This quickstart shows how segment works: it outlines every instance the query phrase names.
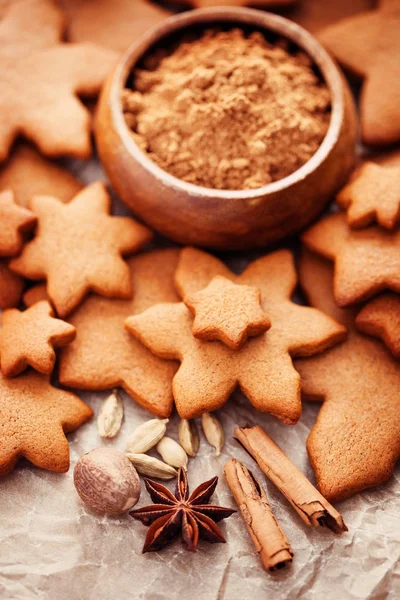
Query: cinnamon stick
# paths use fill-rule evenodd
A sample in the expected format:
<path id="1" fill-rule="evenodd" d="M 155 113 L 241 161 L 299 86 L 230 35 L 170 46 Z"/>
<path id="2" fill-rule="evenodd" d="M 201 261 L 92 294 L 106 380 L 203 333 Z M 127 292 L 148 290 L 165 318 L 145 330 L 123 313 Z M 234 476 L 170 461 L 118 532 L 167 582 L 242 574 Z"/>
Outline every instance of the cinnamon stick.
<path id="1" fill-rule="evenodd" d="M 234 436 L 257 462 L 264 474 L 273 482 L 292 505 L 303 520 L 309 525 L 315 527 L 327 527 L 337 534 L 348 530 L 340 513 L 329 503 L 284 453 L 276 443 L 272 440 L 260 426 L 248 428 L 239 428 L 235 430 Z"/>
<path id="2" fill-rule="evenodd" d="M 227 482 L 239 507 L 241 513 L 252 540 L 266 570 L 271 572 L 286 567 L 292 562 L 293 552 L 289 542 L 280 527 L 272 511 L 265 493 L 253 476 L 244 465 L 235 459 L 232 459 L 226 463 L 224 471 Z"/>

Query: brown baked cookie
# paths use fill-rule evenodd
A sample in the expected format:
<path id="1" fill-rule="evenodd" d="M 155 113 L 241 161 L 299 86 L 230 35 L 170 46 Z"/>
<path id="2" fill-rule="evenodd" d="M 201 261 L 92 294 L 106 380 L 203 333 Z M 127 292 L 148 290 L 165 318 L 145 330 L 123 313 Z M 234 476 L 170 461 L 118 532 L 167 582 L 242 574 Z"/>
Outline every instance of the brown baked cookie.
<path id="1" fill-rule="evenodd" d="M 51 0 L 20 0 L 11 4 L 0 22 L 0 68 L 2 75 L 0 86 L 0 110 L 2 117 L 0 128 L 0 160 L 7 158 L 12 144 L 20 134 L 34 142 L 44 154 L 55 156 L 65 154 L 87 159 L 91 153 L 90 131 L 92 118 L 76 95 L 87 97 L 97 95 L 104 80 L 116 62 L 117 55 L 111 51 L 91 44 L 61 44 L 65 24 L 63 15 Z"/>
<path id="2" fill-rule="evenodd" d="M 0 310 L 14 307 L 19 305 L 24 286 L 24 280 L 9 270 L 7 261 L 0 259 Z"/>
<path id="3" fill-rule="evenodd" d="M 27 208 L 32 197 L 38 195 L 49 195 L 54 196 L 64 202 L 68 201 L 78 193 L 83 187 L 82 183 L 77 179 L 66 169 L 43 157 L 32 147 L 26 144 L 18 144 L 7 162 L 0 166 L 0 189 L 12 189 L 16 203 Z"/>
<path id="4" fill-rule="evenodd" d="M 258 288 L 238 284 L 222 276 L 217 275 L 210 282 L 207 287 L 190 296 L 184 298 L 184 302 L 194 315 L 192 334 L 199 339 L 208 340 L 220 340 L 232 349 L 238 349 L 243 346 L 248 338 L 264 333 L 270 328 L 271 324 L 261 305 L 261 293 Z"/>
<path id="5" fill-rule="evenodd" d="M 347 210 L 347 221 L 352 228 L 363 228 L 375 223 L 387 229 L 394 229 L 400 221 L 400 167 L 386 167 L 370 162 L 366 162 L 358 169 L 349 183 L 341 190 L 336 199 L 339 205 Z"/>
<path id="6" fill-rule="evenodd" d="M 59 378 L 62 384 L 73 388 L 93 390 L 102 390 L 121 386 L 139 404 L 159 417 L 167 417 L 171 412 L 173 404 L 172 389 L 172 380 L 177 368 L 176 364 L 169 361 L 164 361 L 154 355 L 125 331 L 124 322 L 128 316 L 142 311 L 159 302 L 179 302 L 174 286 L 173 279 L 179 256 L 179 251 L 172 249 L 165 249 L 142 254 L 129 260 L 129 265 L 135 291 L 133 299 L 128 301 L 106 299 L 93 295 L 86 299 L 68 320 L 77 328 L 77 336 L 74 342 L 61 351 L 60 359 Z"/>
<path id="7" fill-rule="evenodd" d="M 209 254 L 192 248 L 186 248 L 182 252 L 176 275 L 176 285 L 182 297 L 195 294 L 206 287 L 215 276 L 222 276 L 236 283 L 260 288 L 262 297 L 262 308 L 271 320 L 271 327 L 267 333 L 248 340 L 240 350 L 232 350 L 218 341 L 202 341 L 192 336 L 193 317 L 184 303 L 173 304 L 169 303 L 159 304 L 136 316 L 129 317 L 126 322 L 127 329 L 153 352 L 163 358 L 180 360 L 181 365 L 173 381 L 173 393 L 179 415 L 183 418 L 191 418 L 220 408 L 228 399 L 233 390 L 239 385 L 252 404 L 259 410 L 271 413 L 286 423 L 295 423 L 301 415 L 300 379 L 292 364 L 292 357 L 310 355 L 320 352 L 341 340 L 345 334 L 344 328 L 318 311 L 294 304 L 290 300 L 297 281 L 292 254 L 285 250 L 272 253 L 252 263 L 240 276 L 236 276 L 220 261 Z"/>
<path id="8" fill-rule="evenodd" d="M 67 34 L 70 42 L 94 42 L 122 53 L 141 36 L 147 30 L 169 17 L 172 13 L 151 1 L 143 0 L 90 0 L 60 0 L 68 18 L 68 25 Z"/>
<path id="9" fill-rule="evenodd" d="M 129 268 L 122 256 L 137 251 L 151 239 L 151 231 L 129 217 L 114 217 L 110 215 L 110 198 L 103 182 L 96 182 L 84 188 L 71 202 L 65 204 L 54 198 L 45 196 L 38 196 L 33 198 L 30 205 L 39 220 L 36 237 L 24 247 L 22 254 L 10 263 L 11 270 L 32 280 L 47 280 L 47 292 L 59 316 L 64 317 L 75 308 L 90 290 L 107 297 L 129 298 L 133 293 Z"/>
<path id="10" fill-rule="evenodd" d="M 23 233 L 32 230 L 36 223 L 36 216 L 30 211 L 16 204 L 13 193 L 9 190 L 0 193 L 0 257 L 8 257 L 17 255 L 21 251 L 24 241 Z"/>
<path id="11" fill-rule="evenodd" d="M 295 361 L 295 367 L 300 373 L 304 399 L 324 402 L 307 442 L 307 447 L 321 493 L 332 502 L 344 499 L 360 491 L 383 483 L 390 477 L 400 454 L 400 421 L 398 417 L 400 408 L 400 364 L 394 360 L 383 344 L 357 332 L 354 326 L 355 311 L 351 309 L 342 310 L 337 307 L 333 297 L 332 288 L 333 270 L 327 261 L 306 251 L 300 259 L 300 282 L 311 304 L 339 320 L 349 328 L 348 339 L 338 346 L 315 357 Z"/>
<path id="12" fill-rule="evenodd" d="M 351 230 L 347 224 L 344 213 L 338 213 L 322 219 L 306 231 L 302 236 L 302 240 L 309 249 L 335 262 L 334 291 L 336 301 L 339 306 L 344 307 L 366 300 L 387 289 L 400 293 L 400 231 L 390 233 L 374 226 L 364 230 Z"/>
<path id="13" fill-rule="evenodd" d="M 50 305 L 47 301 L 41 301 L 23 312 L 16 309 L 9 309 L 2 314 L 0 334 L 0 353 L 1 371 L 5 377 L 13 377 L 20 374 L 29 366 L 42 374 L 51 374 L 56 360 L 55 348 L 60 348 L 72 342 L 76 335 L 75 327 L 61 320 L 54 318 L 54 312 Z"/>
<path id="14" fill-rule="evenodd" d="M 38 284 L 31 287 L 24 293 L 22 298 L 23 300 L 23 304 L 28 308 L 32 306 L 38 302 L 45 300 L 50 303 L 51 301 L 48 296 L 46 288 L 46 284 Z"/>
<path id="15" fill-rule="evenodd" d="M 332 1 L 310 0 L 302 0 L 286 15 L 292 20 L 313 33 L 340 19 L 351 16 L 374 7 L 374 0 L 337 0 Z"/>
<path id="16" fill-rule="evenodd" d="M 356 325 L 359 331 L 381 339 L 391 351 L 395 358 L 400 359 L 400 296 L 391 293 L 387 293 L 370 301 L 358 314 L 356 320 Z"/>
<path id="17" fill-rule="evenodd" d="M 90 418 L 93 414 L 91 408 L 82 402 L 78 396 L 51 386 L 47 376 L 32 372 L 27 373 L 15 379 L 6 379 L 0 372 L 0 425 L 1 431 L 0 454 L 0 477 L 8 474 L 15 466 L 20 457 L 24 457 L 37 467 L 57 472 L 66 472 L 69 468 L 69 446 L 65 434 L 76 429 Z"/>
<path id="18" fill-rule="evenodd" d="M 164 4 L 175 4 L 179 6 L 190 6 L 194 8 L 207 8 L 225 6 L 247 6 L 263 8 L 275 8 L 293 5 L 298 1 L 296 0 L 165 0 Z"/>
<path id="19" fill-rule="evenodd" d="M 323 30 L 318 37 L 322 42 L 347 69 L 364 78 L 361 100 L 361 125 L 363 142 L 373 145 L 386 145 L 400 141 L 400 46 L 398 42 L 400 23 L 400 5 L 398 0 L 381 0 L 376 9 L 343 19 Z"/>

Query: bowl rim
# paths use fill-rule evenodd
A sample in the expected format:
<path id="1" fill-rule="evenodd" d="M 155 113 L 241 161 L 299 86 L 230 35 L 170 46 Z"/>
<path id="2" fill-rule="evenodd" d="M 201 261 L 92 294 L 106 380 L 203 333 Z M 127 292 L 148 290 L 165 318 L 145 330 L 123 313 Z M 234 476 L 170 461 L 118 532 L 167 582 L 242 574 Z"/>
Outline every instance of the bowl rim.
<path id="1" fill-rule="evenodd" d="M 213 199 L 251 201 L 286 190 L 305 179 L 323 163 L 338 141 L 345 112 L 345 102 L 342 76 L 336 64 L 316 38 L 301 26 L 286 18 L 266 11 L 241 7 L 216 7 L 191 10 L 170 17 L 152 28 L 129 47 L 120 59 L 111 77 L 109 100 L 110 111 L 117 133 L 131 155 L 141 166 L 166 187 L 194 196 Z M 331 118 L 327 132 L 319 148 L 303 166 L 284 178 L 255 189 L 229 190 L 209 188 L 186 182 L 165 171 L 143 152 L 133 139 L 123 114 L 121 96 L 121 92 L 134 66 L 149 49 L 165 37 L 196 24 L 205 24 L 232 21 L 233 25 L 248 25 L 273 31 L 292 41 L 308 54 L 319 69 L 331 95 Z"/>

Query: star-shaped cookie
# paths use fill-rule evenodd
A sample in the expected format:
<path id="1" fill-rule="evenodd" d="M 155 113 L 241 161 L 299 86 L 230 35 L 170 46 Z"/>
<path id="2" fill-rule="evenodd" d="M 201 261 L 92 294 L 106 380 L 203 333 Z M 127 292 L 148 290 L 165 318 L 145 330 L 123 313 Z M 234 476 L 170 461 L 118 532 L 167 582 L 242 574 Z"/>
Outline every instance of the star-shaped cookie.
<path id="1" fill-rule="evenodd" d="M 55 348 L 60 348 L 72 342 L 76 335 L 76 330 L 74 326 L 61 320 L 54 318 L 54 312 L 50 305 L 47 301 L 41 301 L 23 312 L 16 309 L 9 309 L 4 312 L 1 319 L 2 325 L 0 332 L 0 361 L 2 374 L 7 377 L 13 377 L 20 374 L 29 366 L 42 374 L 51 374 L 56 360 Z"/>
<path id="2" fill-rule="evenodd" d="M 183 249 L 176 275 L 176 285 L 183 298 L 205 288 L 215 276 L 220 275 L 236 283 L 257 287 L 261 290 L 263 308 L 271 321 L 271 328 L 265 334 L 249 339 L 240 350 L 232 350 L 222 343 L 198 340 L 192 334 L 193 320 L 191 312 L 183 302 L 176 304 L 166 303 L 157 305 L 138 315 L 130 317 L 126 322 L 127 329 L 157 355 L 163 358 L 180 360 L 181 365 L 173 381 L 173 393 L 178 412 L 182 418 L 192 418 L 219 408 L 226 402 L 238 384 L 252 404 L 259 410 L 271 413 L 286 423 L 295 423 L 301 415 L 300 379 L 292 364 L 292 357 L 310 355 L 320 352 L 341 340 L 345 334 L 345 328 L 316 310 L 296 305 L 290 301 L 297 280 L 292 255 L 289 251 L 283 250 L 268 255 L 254 262 L 239 276 L 234 275 L 222 262 L 206 253 L 192 248 Z"/>
<path id="3" fill-rule="evenodd" d="M 22 254 L 10 263 L 10 267 L 15 272 L 30 279 L 39 280 L 47 279 L 47 292 L 59 316 L 64 317 L 74 309 L 90 290 L 107 297 L 129 298 L 132 294 L 132 287 L 129 268 L 122 256 L 137 251 L 150 240 L 152 232 L 129 217 L 110 217 L 110 199 L 103 182 L 95 182 L 84 189 L 70 202 L 66 204 L 52 197 L 38 196 L 33 198 L 30 205 L 38 220 L 37 236 L 24 247 Z"/>
<path id="4" fill-rule="evenodd" d="M 22 248 L 24 241 L 23 233 L 33 229 L 36 223 L 36 216 L 30 211 L 16 204 L 14 199 L 14 195 L 9 189 L 0 193 L 0 257 L 8 257 L 17 255 Z"/>
<path id="5" fill-rule="evenodd" d="M 92 44 L 69 44 L 61 43 L 65 27 L 64 16 L 51 0 L 20 0 L 11 4 L 0 22 L 0 112 L 2 116 L 0 128 L 0 161 L 6 158 L 15 139 L 20 135 L 33 141 L 44 154 L 55 156 L 67 154 L 82 158 L 89 158 L 91 151 L 91 116 L 76 95 L 89 97 L 98 94 L 103 81 L 115 64 L 117 56 L 114 52 Z"/>
<path id="6" fill-rule="evenodd" d="M 311 304 L 344 323 L 349 329 L 348 339 L 338 346 L 312 358 L 296 360 L 295 365 L 301 376 L 303 395 L 305 399 L 324 402 L 307 442 L 307 447 L 311 462 L 314 468 L 321 493 L 332 502 L 344 499 L 360 491 L 383 483 L 390 477 L 400 454 L 400 421 L 398 417 L 400 409 L 400 363 L 394 360 L 383 344 L 357 332 L 354 326 L 355 310 L 339 310 L 334 300 L 332 290 L 333 270 L 327 261 L 307 251 L 300 260 L 300 282 Z"/>
<path id="7" fill-rule="evenodd" d="M 362 332 L 381 339 L 393 354 L 395 358 L 400 359 L 400 296 L 391 293 L 387 293 L 370 301 L 358 314 L 356 320 L 356 327 Z"/>
<path id="8" fill-rule="evenodd" d="M 302 240 L 309 249 L 335 262 L 334 291 L 336 301 L 339 306 L 344 307 L 367 300 L 385 289 L 400 292 L 400 231 L 390 233 L 377 227 L 372 227 L 362 230 L 352 230 L 347 226 L 345 213 L 338 213 L 322 219 L 306 231 L 302 236 Z"/>
<path id="9" fill-rule="evenodd" d="M 267 316 L 261 308 L 261 293 L 258 288 L 238 284 L 222 276 L 217 275 L 210 282 L 207 287 L 190 296 L 184 298 L 184 302 L 194 315 L 193 327 L 192 332 L 195 337 L 206 340 L 219 340 L 232 349 L 240 349 L 248 338 L 262 334 L 270 328 L 271 324 Z"/>
<path id="10" fill-rule="evenodd" d="M 20 457 L 24 457 L 37 467 L 57 472 L 66 472 L 69 468 L 69 446 L 65 433 L 73 431 L 88 420 L 93 414 L 91 408 L 82 402 L 78 396 L 51 386 L 46 376 L 33 372 L 29 372 L 14 379 L 6 379 L 0 372 L 0 477 L 8 474 L 15 466 Z"/>
<path id="11" fill-rule="evenodd" d="M 149 0 L 96 0 L 60 0 L 69 20 L 68 29 L 68 39 L 72 42 L 93 42 L 120 52 L 123 52 L 147 30 L 169 17 L 172 13 Z"/>
<path id="12" fill-rule="evenodd" d="M 18 144 L 7 162 L 0 166 L 0 190 L 12 189 L 16 203 L 24 207 L 28 207 L 32 197 L 38 195 L 50 195 L 56 197 L 64 202 L 68 201 L 78 193 L 83 187 L 82 183 L 77 179 L 66 169 L 40 155 L 34 148 L 26 144 Z"/>
<path id="13" fill-rule="evenodd" d="M 400 167 L 386 167 L 367 161 L 356 173 L 350 182 L 341 191 L 337 197 L 338 204 L 347 209 L 347 219 L 350 226 L 354 228 L 364 228 L 375 222 L 386 229 L 393 230 L 400 221 Z"/>
<path id="14" fill-rule="evenodd" d="M 398 0 L 380 0 L 377 8 L 343 19 L 321 31 L 319 37 L 322 42 L 345 67 L 364 79 L 361 97 L 361 125 L 363 142 L 373 145 L 387 145 L 400 140 L 400 46 L 398 42 L 400 23 L 400 5 Z"/>
<path id="15" fill-rule="evenodd" d="M 17 306 L 20 301 L 24 286 L 23 279 L 10 271 L 7 263 L 4 259 L 0 259 L 0 310 L 2 310 Z"/>
<path id="16" fill-rule="evenodd" d="M 173 279 L 179 255 L 178 250 L 168 249 L 145 253 L 133 258 L 129 262 L 135 293 L 133 299 L 128 301 L 106 299 L 93 295 L 86 299 L 68 320 L 77 328 L 77 336 L 74 342 L 62 350 L 60 357 L 59 379 L 62 384 L 73 388 L 93 390 L 103 390 L 120 386 L 136 401 L 145 408 L 159 417 L 167 417 L 171 412 L 173 404 L 172 389 L 172 380 L 178 365 L 169 361 L 164 361 L 154 355 L 125 331 L 124 322 L 129 315 L 142 311 L 159 302 L 179 302 L 174 286 Z"/>

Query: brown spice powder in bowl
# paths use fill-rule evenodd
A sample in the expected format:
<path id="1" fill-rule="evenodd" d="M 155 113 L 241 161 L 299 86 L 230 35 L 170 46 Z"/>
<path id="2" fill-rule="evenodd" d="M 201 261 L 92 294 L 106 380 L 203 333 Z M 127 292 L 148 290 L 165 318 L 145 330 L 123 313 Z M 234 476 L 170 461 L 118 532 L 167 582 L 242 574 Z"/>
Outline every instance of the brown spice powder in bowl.
<path id="1" fill-rule="evenodd" d="M 289 52 L 289 44 L 285 38 L 271 44 L 261 33 L 255 32 L 246 35 L 240 28 L 226 31 L 208 30 L 196 39 L 184 39 L 170 52 L 160 49 L 147 56 L 141 68 L 134 71 L 132 89 L 124 90 L 122 100 L 125 117 L 136 143 L 160 167 L 181 180 L 204 187 L 225 190 L 255 189 L 288 176 L 308 161 L 320 146 L 328 129 L 330 118 L 330 94 L 326 85 L 314 72 L 311 59 L 301 50 Z"/>

